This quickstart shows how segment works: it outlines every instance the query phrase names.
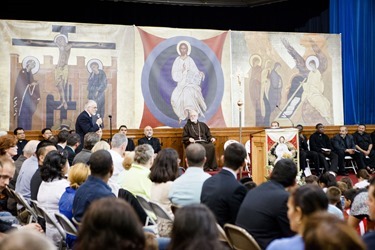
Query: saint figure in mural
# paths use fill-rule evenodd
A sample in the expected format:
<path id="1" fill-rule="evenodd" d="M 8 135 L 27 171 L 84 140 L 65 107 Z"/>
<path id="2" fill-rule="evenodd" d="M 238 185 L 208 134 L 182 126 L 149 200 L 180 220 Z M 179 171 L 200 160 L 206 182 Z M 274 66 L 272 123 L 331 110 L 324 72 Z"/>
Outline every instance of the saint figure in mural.
<path id="1" fill-rule="evenodd" d="M 59 57 L 58 62 L 56 66 L 55 73 L 55 83 L 59 93 L 60 97 L 61 104 L 57 107 L 57 109 L 61 109 L 62 108 L 67 109 L 67 105 L 65 91 L 68 79 L 68 62 L 71 50 L 71 49 L 73 45 L 68 43 L 68 39 L 66 35 L 62 34 L 60 34 L 55 37 L 54 41 L 59 50 Z"/>
<path id="2" fill-rule="evenodd" d="M 255 118 L 256 122 L 256 126 L 260 126 L 263 125 L 262 106 L 261 102 L 264 100 L 260 98 L 263 97 L 263 94 L 261 95 L 262 88 L 261 83 L 262 69 L 261 64 L 262 66 L 262 60 L 260 56 L 256 54 L 255 54 L 250 57 L 250 63 L 251 69 L 248 74 L 250 78 L 249 81 L 250 99 L 255 110 L 256 117 Z"/>
<path id="3" fill-rule="evenodd" d="M 105 109 L 105 91 L 107 87 L 107 78 L 105 73 L 103 70 L 103 66 L 100 60 L 96 59 L 93 59 L 88 62 L 87 67 L 88 72 L 89 71 L 90 75 L 88 79 L 88 88 L 87 86 L 88 94 L 88 100 L 93 100 L 97 103 L 98 111 L 97 109 L 97 114 L 102 118 L 104 117 Z"/>
<path id="4" fill-rule="evenodd" d="M 177 115 L 180 122 L 188 117 L 189 113 L 189 110 L 195 110 L 199 115 L 204 117 L 204 113 L 207 108 L 204 98 L 201 91 L 201 84 L 205 77 L 204 72 L 200 71 L 197 67 L 193 59 L 190 57 L 191 49 L 190 43 L 186 41 L 182 41 L 177 44 L 177 51 L 179 55 L 174 61 L 172 68 L 172 78 L 177 84 L 176 88 L 173 91 L 171 97 L 171 104 L 176 115 Z"/>
<path id="5" fill-rule="evenodd" d="M 40 100 L 40 92 L 39 83 L 34 79 L 33 74 L 37 73 L 40 65 L 38 60 L 34 57 L 26 57 L 22 63 L 22 68 L 18 74 L 15 86 L 13 102 L 14 116 L 17 117 L 17 127 L 22 127 L 26 130 L 32 130 L 32 121 L 33 115 L 37 109 L 37 105 Z"/>
<path id="6" fill-rule="evenodd" d="M 303 88 L 302 101 L 303 104 L 306 101 L 310 103 L 310 105 L 318 111 L 321 116 L 325 118 L 328 123 L 331 123 L 331 104 L 329 100 L 323 95 L 324 89 L 324 83 L 320 71 L 318 70 L 319 62 L 318 58 L 314 56 L 309 56 L 306 61 L 306 67 L 311 71 L 302 83 Z"/>

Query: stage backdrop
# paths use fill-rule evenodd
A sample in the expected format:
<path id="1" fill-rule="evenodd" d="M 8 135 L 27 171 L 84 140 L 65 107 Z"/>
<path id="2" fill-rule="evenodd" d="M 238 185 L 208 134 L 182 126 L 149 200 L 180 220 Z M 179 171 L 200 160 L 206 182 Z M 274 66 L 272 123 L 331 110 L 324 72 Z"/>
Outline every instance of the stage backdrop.
<path id="1" fill-rule="evenodd" d="M 0 128 L 6 130 L 21 126 L 28 130 L 39 130 L 45 127 L 57 129 L 63 124 L 74 128 L 75 119 L 84 108 L 85 101 L 92 98 L 98 102 L 98 115 L 104 118 L 104 128 L 109 130 L 109 116 L 112 116 L 112 128 L 124 123 L 130 128 L 142 128 L 147 125 L 155 127 L 182 127 L 186 122 L 188 109 L 196 109 L 200 114 L 200 120 L 213 127 L 239 127 L 239 103 L 243 103 L 241 122 L 243 126 L 268 126 L 272 120 L 277 120 L 284 126 L 300 123 L 304 125 L 314 125 L 318 122 L 329 125 L 343 124 L 343 114 L 340 35 L 322 34 L 205 30 L 73 23 L 40 22 L 0 20 L 0 61 L 0 88 L 2 92 L 0 103 Z"/>

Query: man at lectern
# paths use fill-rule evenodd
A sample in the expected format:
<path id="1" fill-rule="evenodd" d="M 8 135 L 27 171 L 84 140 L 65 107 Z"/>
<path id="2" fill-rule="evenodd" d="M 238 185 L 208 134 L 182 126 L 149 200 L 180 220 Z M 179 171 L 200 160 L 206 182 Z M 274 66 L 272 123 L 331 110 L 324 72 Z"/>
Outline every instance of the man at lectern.
<path id="1" fill-rule="evenodd" d="M 205 171 L 213 170 L 217 170 L 217 165 L 214 142 L 217 140 L 212 137 L 209 127 L 203 122 L 198 121 L 198 113 L 194 110 L 189 110 L 189 118 L 183 129 L 183 142 L 185 146 L 189 145 L 191 143 L 200 143 L 205 147 L 206 151 L 206 157 L 207 159 L 204 168 Z"/>

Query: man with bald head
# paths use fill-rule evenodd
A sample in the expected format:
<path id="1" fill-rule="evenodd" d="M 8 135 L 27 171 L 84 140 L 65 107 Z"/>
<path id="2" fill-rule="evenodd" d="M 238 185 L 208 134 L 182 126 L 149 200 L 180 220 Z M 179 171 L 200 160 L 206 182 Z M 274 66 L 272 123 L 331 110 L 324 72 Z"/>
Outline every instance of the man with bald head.
<path id="1" fill-rule="evenodd" d="M 185 160 L 187 167 L 187 169 L 183 175 L 182 175 L 173 182 L 171 189 L 168 196 L 172 203 L 177 205 L 184 206 L 184 205 L 200 203 L 201 192 L 204 181 L 208 179 L 211 175 L 204 172 L 203 167 L 206 161 L 206 154 L 205 149 L 202 145 L 197 143 L 189 145 L 186 149 L 186 156 Z"/>
<path id="2" fill-rule="evenodd" d="M 159 139 L 155 137 L 153 137 L 153 128 L 150 126 L 146 126 L 144 129 L 144 137 L 139 139 L 138 141 L 138 145 L 147 144 L 151 145 L 154 150 L 154 153 L 157 154 L 161 149 L 161 144 Z"/>

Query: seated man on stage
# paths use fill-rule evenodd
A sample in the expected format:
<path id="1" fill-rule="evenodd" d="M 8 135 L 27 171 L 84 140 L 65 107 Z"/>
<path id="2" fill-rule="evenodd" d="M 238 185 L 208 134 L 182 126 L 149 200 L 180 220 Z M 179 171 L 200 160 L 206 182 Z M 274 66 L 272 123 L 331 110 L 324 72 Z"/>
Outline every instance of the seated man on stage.
<path id="1" fill-rule="evenodd" d="M 213 170 L 217 170 L 217 164 L 214 144 L 215 140 L 212 136 L 209 127 L 204 123 L 198 121 L 198 113 L 194 110 L 189 110 L 189 118 L 183 129 L 183 142 L 186 147 L 191 143 L 200 143 L 205 147 L 206 151 L 206 157 L 207 159 L 203 169 L 206 171 Z"/>

